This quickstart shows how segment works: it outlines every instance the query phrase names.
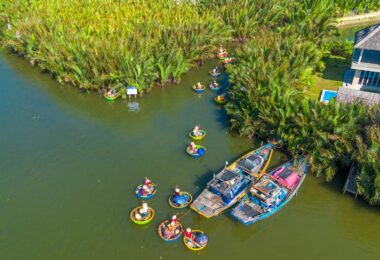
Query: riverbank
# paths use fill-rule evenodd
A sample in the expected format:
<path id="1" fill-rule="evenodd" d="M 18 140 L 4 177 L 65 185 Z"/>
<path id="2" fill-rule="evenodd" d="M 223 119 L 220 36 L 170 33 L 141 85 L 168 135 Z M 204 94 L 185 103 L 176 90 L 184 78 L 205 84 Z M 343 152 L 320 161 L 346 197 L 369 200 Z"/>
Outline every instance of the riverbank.
<path id="1" fill-rule="evenodd" d="M 380 11 L 374 11 L 376 12 L 365 13 L 367 14 L 352 15 L 343 17 L 336 19 L 337 26 L 340 27 L 350 26 L 355 25 L 359 25 L 364 23 L 380 21 Z"/>

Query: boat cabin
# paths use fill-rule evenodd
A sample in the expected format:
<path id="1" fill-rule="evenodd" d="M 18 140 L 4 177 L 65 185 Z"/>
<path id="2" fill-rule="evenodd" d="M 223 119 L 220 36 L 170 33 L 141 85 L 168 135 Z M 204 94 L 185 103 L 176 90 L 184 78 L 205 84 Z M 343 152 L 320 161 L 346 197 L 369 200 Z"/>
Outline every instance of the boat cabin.
<path id="1" fill-rule="evenodd" d="M 266 175 L 262 177 L 262 178 L 258 183 L 253 185 L 250 190 L 251 195 L 256 198 L 257 198 L 261 201 L 260 202 L 264 204 L 263 206 L 278 205 L 282 200 L 282 199 L 286 197 L 287 191 L 287 190 L 282 188 L 281 186 L 271 179 L 271 177 L 267 175 Z"/>
<path id="2" fill-rule="evenodd" d="M 230 170 L 226 168 L 219 173 L 209 182 L 208 187 L 209 190 L 217 195 L 221 196 L 225 204 L 228 204 L 232 200 L 244 189 L 249 186 L 250 182 L 245 176 L 239 173 Z"/>
<path id="3" fill-rule="evenodd" d="M 264 158 L 262 156 L 255 154 L 251 154 L 253 155 L 248 156 L 237 162 L 236 167 L 246 174 L 257 173 L 259 170 L 260 172 L 261 167 L 264 162 Z"/>

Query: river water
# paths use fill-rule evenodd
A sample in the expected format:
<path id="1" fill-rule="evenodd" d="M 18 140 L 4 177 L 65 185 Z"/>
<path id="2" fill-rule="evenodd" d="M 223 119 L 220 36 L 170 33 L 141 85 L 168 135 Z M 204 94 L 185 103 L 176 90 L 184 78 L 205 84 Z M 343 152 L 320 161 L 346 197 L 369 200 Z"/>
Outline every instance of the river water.
<path id="1" fill-rule="evenodd" d="M 232 220 L 227 214 L 206 221 L 190 210 L 173 210 L 166 201 L 174 186 L 178 185 L 184 190 L 198 194 L 215 171 L 221 168 L 226 160 L 231 161 L 258 144 L 228 132 L 228 127 L 223 109 L 213 104 L 214 93 L 195 94 L 189 87 L 196 81 L 210 82 L 207 72 L 214 64 L 214 60 L 186 74 L 180 85 L 154 89 L 152 94 L 130 101 L 107 102 L 98 95 L 82 93 L 71 87 L 59 85 L 38 70 L 31 67 L 22 59 L 1 51 L 0 58 L 0 170 L 0 259 L 192 259 L 196 256 L 200 259 L 234 259 L 380 259 L 380 217 L 378 208 L 372 208 L 348 195 L 342 195 L 343 179 L 338 178 L 328 184 L 312 176 L 307 178 L 297 197 L 273 217 L 250 226 L 243 226 Z M 207 231 L 211 241 L 204 251 L 196 253 L 188 251 L 181 241 L 166 243 L 159 239 L 156 233 L 157 224 L 174 213 L 180 215 L 183 225 Z M 134 225 L 129 218 L 129 213 L 140 202 L 133 194 L 134 188 L 146 175 L 159 184 L 156 197 L 148 202 L 156 211 L 156 218 L 146 226 Z M 201 159 L 190 158 L 183 152 L 188 142 L 187 131 L 196 124 L 200 124 L 208 133 L 204 143 L 207 148 L 207 154 Z M 277 165 L 286 158 L 276 152 L 271 166 Z"/>

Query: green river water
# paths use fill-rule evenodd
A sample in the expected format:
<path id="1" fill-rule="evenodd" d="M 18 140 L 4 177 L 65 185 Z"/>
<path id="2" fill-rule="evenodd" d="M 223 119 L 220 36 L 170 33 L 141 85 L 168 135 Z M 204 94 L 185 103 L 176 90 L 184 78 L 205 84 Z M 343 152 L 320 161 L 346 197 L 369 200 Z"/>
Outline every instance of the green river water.
<path id="1" fill-rule="evenodd" d="M 128 101 L 106 102 L 100 95 L 79 93 L 72 87 L 59 85 L 47 76 L 32 68 L 21 58 L 2 52 L 0 56 L 0 232 L 0 259 L 191 259 L 196 258 L 204 259 L 380 259 L 380 217 L 378 208 L 370 208 L 359 199 L 355 200 L 349 195 L 342 195 L 344 180 L 338 178 L 328 184 L 312 176 L 308 177 L 295 198 L 273 217 L 250 226 L 244 226 L 232 220 L 227 214 L 207 220 L 188 210 L 175 210 L 168 207 L 167 198 L 176 184 L 184 190 L 198 194 L 215 171 L 221 168 L 226 160 L 231 161 L 258 144 L 246 139 L 229 133 L 224 110 L 212 104 L 213 93 L 195 94 L 189 87 L 196 81 L 209 82 L 208 70 L 214 65 L 214 60 L 184 76 L 181 85 L 154 89 L 152 93 L 136 100 L 138 108 L 134 100 Z M 178 213 L 184 225 L 207 231 L 211 241 L 204 251 L 196 253 L 187 250 L 181 241 L 165 244 L 156 234 L 157 224 L 174 213 Z M 146 226 L 134 225 L 129 218 L 129 213 L 139 202 L 133 191 L 146 175 L 159 184 L 157 195 L 148 202 L 156 211 L 155 219 Z M 207 154 L 201 159 L 192 159 L 183 152 L 188 142 L 187 131 L 196 124 L 200 124 L 208 133 L 204 143 L 207 148 Z M 286 158 L 277 152 L 271 166 L 277 165 Z"/>

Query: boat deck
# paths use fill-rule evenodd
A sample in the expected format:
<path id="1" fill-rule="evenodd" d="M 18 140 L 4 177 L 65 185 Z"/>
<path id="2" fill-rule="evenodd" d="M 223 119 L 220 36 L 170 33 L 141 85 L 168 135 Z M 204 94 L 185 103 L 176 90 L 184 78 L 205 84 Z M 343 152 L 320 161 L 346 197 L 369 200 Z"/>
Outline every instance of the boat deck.
<path id="1" fill-rule="evenodd" d="M 197 198 L 191 205 L 191 208 L 200 214 L 206 217 L 211 217 L 218 214 L 218 212 L 222 211 L 224 207 L 224 203 L 221 197 L 211 192 L 207 189 L 205 189 Z"/>

